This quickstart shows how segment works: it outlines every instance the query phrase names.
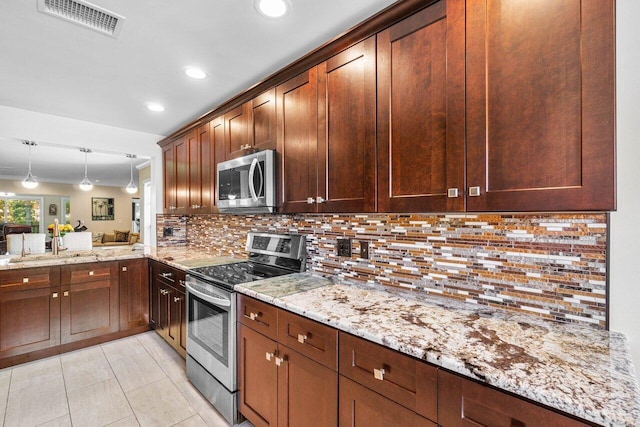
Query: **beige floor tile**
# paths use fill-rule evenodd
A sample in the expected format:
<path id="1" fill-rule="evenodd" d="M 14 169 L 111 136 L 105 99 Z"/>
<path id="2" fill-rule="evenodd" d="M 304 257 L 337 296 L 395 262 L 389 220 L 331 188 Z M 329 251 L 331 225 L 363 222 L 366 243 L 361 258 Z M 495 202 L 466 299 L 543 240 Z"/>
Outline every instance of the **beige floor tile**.
<path id="1" fill-rule="evenodd" d="M 112 378 L 83 388 L 68 392 L 69 407 L 72 421 L 74 426 L 100 426 L 111 423 L 120 419 L 133 413 L 127 401 L 125 396 L 116 379 Z"/>
<path id="2" fill-rule="evenodd" d="M 136 389 L 126 393 L 128 399 L 139 423 L 143 427 L 156 427 L 171 426 L 187 419 L 194 415 L 196 411 L 182 395 L 169 378 L 164 379 Z"/>
<path id="3" fill-rule="evenodd" d="M 174 351 L 174 354 L 165 359 L 157 361 L 161 368 L 169 378 L 177 380 L 182 380 L 186 381 L 188 380 L 186 372 L 186 362 L 178 353 Z"/>
<path id="4" fill-rule="evenodd" d="M 62 379 L 62 370 L 59 355 L 55 357 L 44 359 L 14 367 L 12 371 L 11 378 L 10 393 L 45 382 L 56 379 Z"/>
<path id="5" fill-rule="evenodd" d="M 12 370 L 2 370 L 0 373 L 0 412 L 3 416 L 6 409 L 7 399 L 9 391 Z M 1 421 L 4 418 L 0 418 Z"/>
<path id="6" fill-rule="evenodd" d="M 67 354 L 61 356 L 61 361 L 66 388 L 68 392 L 94 384 L 114 377 L 114 374 L 109 363 L 100 347 L 91 347 L 93 348 Z"/>
<path id="7" fill-rule="evenodd" d="M 131 415 L 127 417 L 110 424 L 109 424 L 104 427 L 139 427 L 140 425 L 137 420 L 135 416 L 136 415 Z"/>
<path id="8" fill-rule="evenodd" d="M 133 354 L 125 358 L 121 358 L 111 363 L 111 367 L 121 385 L 122 389 L 126 392 L 157 381 L 167 376 L 148 353 L 144 352 L 143 353 Z"/>
<path id="9" fill-rule="evenodd" d="M 205 422 L 209 427 L 219 427 L 228 426 L 228 424 L 225 420 L 215 409 L 205 397 L 186 379 L 178 381 L 173 380 L 177 388 Z"/>
<path id="10" fill-rule="evenodd" d="M 147 352 L 146 351 L 135 335 L 130 337 L 124 338 L 101 345 L 101 347 L 106 357 L 110 363 L 112 363 L 123 358 L 127 358 L 133 355 Z"/>
<path id="11" fill-rule="evenodd" d="M 152 357 L 158 362 L 169 358 L 173 358 L 175 354 L 180 357 L 176 351 L 154 331 L 151 331 L 137 336 L 138 340 Z"/>
<path id="12" fill-rule="evenodd" d="M 174 427 L 207 427 L 207 425 L 198 414 L 197 416 L 197 414 L 192 417 L 179 423 L 174 425 Z"/>
<path id="13" fill-rule="evenodd" d="M 38 427 L 72 427 L 71 419 L 69 415 L 67 413 L 67 415 L 39 425 Z"/>
<path id="14" fill-rule="evenodd" d="M 54 420 L 68 414 L 68 407 L 63 379 L 61 377 L 46 381 L 42 381 L 29 387 L 21 388 L 15 391 L 11 390 L 9 394 L 5 418 L 5 427 L 9 427 L 16 426 L 21 427 L 36 426 L 43 423 Z"/>

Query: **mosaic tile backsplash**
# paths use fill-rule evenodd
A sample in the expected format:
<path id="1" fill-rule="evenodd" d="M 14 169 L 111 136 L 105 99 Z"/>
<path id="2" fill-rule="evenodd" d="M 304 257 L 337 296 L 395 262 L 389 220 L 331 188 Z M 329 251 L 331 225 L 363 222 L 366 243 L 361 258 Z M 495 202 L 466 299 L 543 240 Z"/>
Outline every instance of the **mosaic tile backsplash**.
<path id="1" fill-rule="evenodd" d="M 295 215 L 236 215 L 158 216 L 158 245 L 186 245 L 202 249 L 216 256 L 247 257 L 244 248 L 247 231 L 306 234 L 308 242 L 308 270 L 326 274 L 334 274 L 365 282 L 370 281 L 483 305 L 497 307 L 521 313 L 527 313 L 562 322 L 579 322 L 599 328 L 607 328 L 607 242 L 608 214 L 472 214 L 450 215 L 406 214 L 344 214 L 322 215 Z M 163 228 L 168 224 L 186 231 L 186 242 L 162 237 Z M 352 257 L 338 257 L 336 249 L 337 238 L 352 238 Z M 360 241 L 369 242 L 369 259 L 360 258 Z"/>

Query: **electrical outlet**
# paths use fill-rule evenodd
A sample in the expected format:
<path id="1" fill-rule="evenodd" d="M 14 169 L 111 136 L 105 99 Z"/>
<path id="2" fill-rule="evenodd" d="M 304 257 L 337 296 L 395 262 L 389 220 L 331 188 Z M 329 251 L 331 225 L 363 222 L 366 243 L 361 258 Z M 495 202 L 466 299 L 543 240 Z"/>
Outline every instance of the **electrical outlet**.
<path id="1" fill-rule="evenodd" d="M 173 228 L 171 227 L 163 227 L 163 237 L 172 236 L 173 236 Z"/>
<path id="2" fill-rule="evenodd" d="M 351 249 L 351 239 L 347 238 L 342 238 L 344 239 L 337 239 L 337 252 L 338 256 L 343 257 L 351 257 L 352 252 Z"/>
<path id="3" fill-rule="evenodd" d="M 360 258 L 365 259 L 369 259 L 369 242 L 367 241 L 360 241 Z"/>

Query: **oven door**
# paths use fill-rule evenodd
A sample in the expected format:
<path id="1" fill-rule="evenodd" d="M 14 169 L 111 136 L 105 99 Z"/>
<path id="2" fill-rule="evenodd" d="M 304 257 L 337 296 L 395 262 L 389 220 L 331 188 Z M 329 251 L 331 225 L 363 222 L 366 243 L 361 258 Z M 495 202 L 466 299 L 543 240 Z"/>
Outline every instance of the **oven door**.
<path id="1" fill-rule="evenodd" d="M 275 210 L 276 201 L 275 192 L 275 152 L 271 150 L 266 150 L 217 164 L 217 180 L 218 184 L 217 201 L 218 209 L 222 212 L 269 213 Z"/>
<path id="2" fill-rule="evenodd" d="M 236 329 L 235 325 L 236 313 L 235 293 L 218 288 L 211 284 L 187 275 L 186 285 L 187 297 L 187 353 L 231 392 L 235 391 L 237 387 L 236 374 Z"/>

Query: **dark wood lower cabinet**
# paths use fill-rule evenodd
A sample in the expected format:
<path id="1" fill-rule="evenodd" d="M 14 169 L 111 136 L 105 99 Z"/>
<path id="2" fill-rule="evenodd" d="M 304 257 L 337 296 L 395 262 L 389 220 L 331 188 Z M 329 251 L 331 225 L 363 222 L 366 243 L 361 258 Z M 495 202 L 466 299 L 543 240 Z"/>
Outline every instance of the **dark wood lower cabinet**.
<path id="1" fill-rule="evenodd" d="M 585 426 L 588 425 L 519 398 L 463 378 L 459 376 L 439 370 L 438 375 L 438 422 L 443 427 L 489 426 L 494 427 L 532 427 L 541 426 L 570 427 Z"/>
<path id="2" fill-rule="evenodd" d="M 138 327 L 149 325 L 149 297 L 148 262 L 146 258 L 142 259 L 128 260 L 119 262 L 119 283 L 120 305 L 120 330 L 127 330 Z"/>
<path id="3" fill-rule="evenodd" d="M 186 357 L 186 341 L 187 337 L 186 326 L 186 305 L 185 272 L 156 261 L 150 261 L 151 299 L 151 327 L 170 344 L 182 357 Z"/>
<path id="4" fill-rule="evenodd" d="M 370 390 L 340 375 L 339 422 L 340 427 L 352 426 L 357 427 L 385 427 L 392 426 L 415 427 L 436 427 L 435 423 L 425 418 L 389 399 Z"/>
<path id="5" fill-rule="evenodd" d="M 60 344 L 60 306 L 59 267 L 49 268 L 47 267 L 0 272 L 0 359 L 53 347 Z"/>

